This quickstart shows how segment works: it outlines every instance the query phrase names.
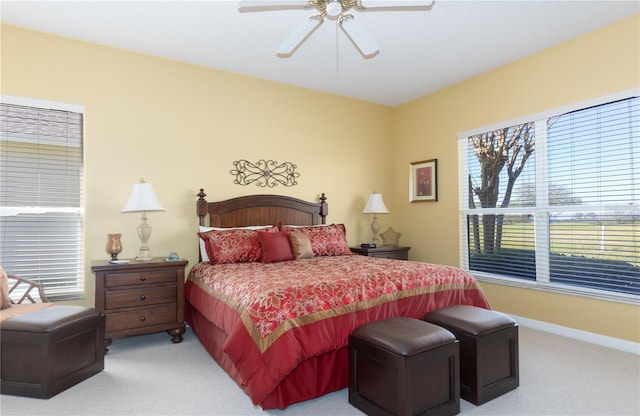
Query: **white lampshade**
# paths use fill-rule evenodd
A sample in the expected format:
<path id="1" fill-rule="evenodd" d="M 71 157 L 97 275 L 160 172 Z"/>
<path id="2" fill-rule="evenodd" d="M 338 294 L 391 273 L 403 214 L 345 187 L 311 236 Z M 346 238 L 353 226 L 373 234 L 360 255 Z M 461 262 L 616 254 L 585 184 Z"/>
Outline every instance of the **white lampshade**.
<path id="1" fill-rule="evenodd" d="M 121 212 L 136 212 L 165 211 L 164 207 L 159 202 L 154 192 L 152 185 L 143 181 L 145 180 L 141 178 L 141 182 L 134 184 L 129 199 Z"/>
<path id="2" fill-rule="evenodd" d="M 367 203 L 362 212 L 363 213 L 372 214 L 376 214 L 389 213 L 389 211 L 385 205 L 381 194 L 377 193 L 374 193 L 369 196 Z"/>

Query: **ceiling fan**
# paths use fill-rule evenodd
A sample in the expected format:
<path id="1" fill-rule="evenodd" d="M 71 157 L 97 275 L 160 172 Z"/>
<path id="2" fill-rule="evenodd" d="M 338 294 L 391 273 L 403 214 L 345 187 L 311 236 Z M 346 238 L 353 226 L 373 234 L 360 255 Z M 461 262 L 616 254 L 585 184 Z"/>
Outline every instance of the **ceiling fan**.
<path id="1" fill-rule="evenodd" d="M 311 16 L 282 42 L 277 51 L 277 55 L 281 57 L 291 56 L 300 45 L 323 23 L 325 18 L 338 21 L 340 26 L 365 58 L 374 57 L 379 51 L 379 46 L 363 25 L 356 20 L 352 14 L 346 13 L 353 8 L 360 11 L 371 10 L 397 10 L 402 9 L 429 10 L 435 0 L 292 0 L 240 0 L 239 5 L 239 11 L 257 11 L 284 9 L 315 8 L 321 13 Z"/>

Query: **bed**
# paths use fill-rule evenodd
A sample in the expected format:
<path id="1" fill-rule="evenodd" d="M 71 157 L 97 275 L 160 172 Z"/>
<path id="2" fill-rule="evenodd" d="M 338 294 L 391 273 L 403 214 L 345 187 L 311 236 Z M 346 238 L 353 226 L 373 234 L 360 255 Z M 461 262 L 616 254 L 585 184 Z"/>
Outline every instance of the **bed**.
<path id="1" fill-rule="evenodd" d="M 489 305 L 478 283 L 469 273 L 454 267 L 418 262 L 375 258 L 351 254 L 346 241 L 346 227 L 341 224 L 327 224 L 328 205 L 324 193 L 316 203 L 279 195 L 251 195 L 210 203 L 201 188 L 197 203 L 200 231 L 201 261 L 190 270 L 185 286 L 185 319 L 209 353 L 250 398 L 254 405 L 267 409 L 283 409 L 291 404 L 311 399 L 348 387 L 347 341 L 349 333 L 364 323 L 396 316 L 422 317 L 431 310 L 454 304 L 467 304 L 489 309 Z M 255 251 L 256 238 L 262 250 L 258 255 Z"/>

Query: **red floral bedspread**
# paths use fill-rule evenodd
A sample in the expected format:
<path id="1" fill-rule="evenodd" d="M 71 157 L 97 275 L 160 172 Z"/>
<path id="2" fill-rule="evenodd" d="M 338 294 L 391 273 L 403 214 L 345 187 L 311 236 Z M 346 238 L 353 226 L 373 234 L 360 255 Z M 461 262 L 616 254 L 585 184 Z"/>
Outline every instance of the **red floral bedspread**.
<path id="1" fill-rule="evenodd" d="M 241 386 L 257 405 L 274 389 L 273 388 L 304 359 L 346 347 L 349 333 L 364 323 L 395 316 L 423 317 L 428 311 L 453 304 L 467 304 L 488 308 L 488 303 L 477 282 L 469 273 L 457 268 L 442 265 L 350 255 L 334 257 L 315 257 L 311 259 L 266 264 L 258 263 L 218 264 L 199 263 L 190 271 L 185 290 L 186 301 L 227 334 L 224 351 L 233 362 L 241 380 Z"/>

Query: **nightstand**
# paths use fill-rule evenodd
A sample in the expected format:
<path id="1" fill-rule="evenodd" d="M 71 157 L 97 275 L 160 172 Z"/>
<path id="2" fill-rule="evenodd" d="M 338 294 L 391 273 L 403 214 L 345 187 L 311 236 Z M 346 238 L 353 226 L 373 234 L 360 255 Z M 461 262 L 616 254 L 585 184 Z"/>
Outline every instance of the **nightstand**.
<path id="1" fill-rule="evenodd" d="M 385 258 L 403 260 L 408 260 L 408 253 L 411 247 L 387 246 L 378 246 L 380 247 L 372 248 L 352 247 L 350 248 L 352 252 L 361 255 L 372 257 L 381 258 Z"/>
<path id="2" fill-rule="evenodd" d="M 160 258 L 156 258 L 151 261 L 140 262 L 133 260 L 126 264 L 112 264 L 107 261 L 94 262 L 91 269 L 96 278 L 95 291 L 95 307 L 105 315 L 105 347 L 109 346 L 115 338 L 166 331 L 172 338 L 172 342 L 179 344 L 185 331 L 184 312 L 184 286 L 185 268 L 188 262 L 184 260 L 170 262 Z"/>

